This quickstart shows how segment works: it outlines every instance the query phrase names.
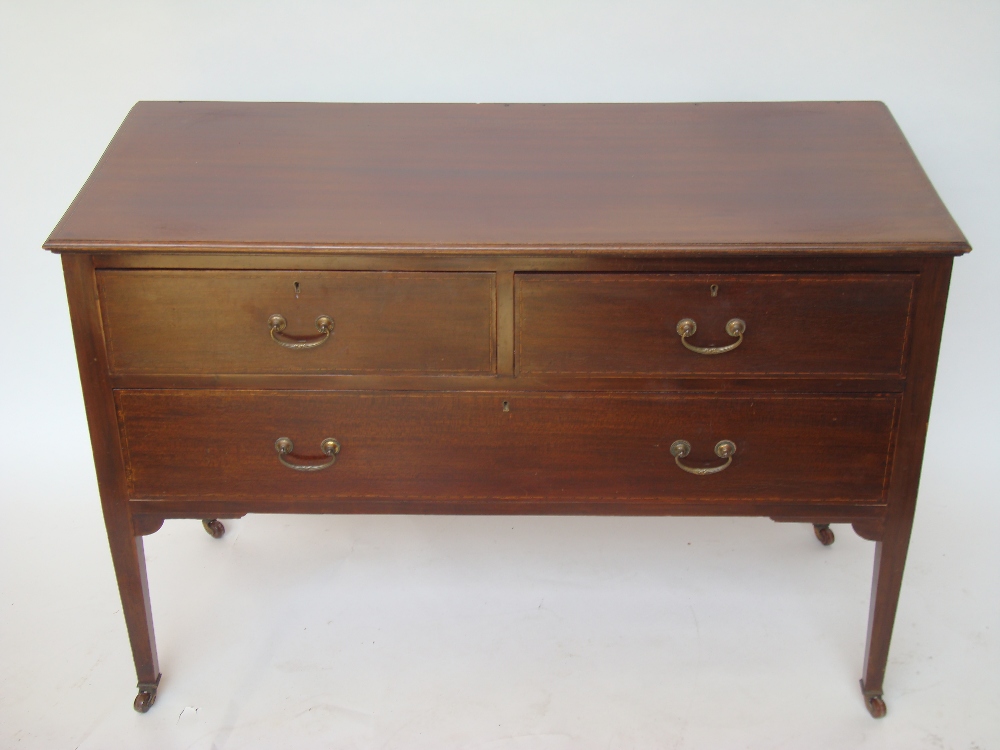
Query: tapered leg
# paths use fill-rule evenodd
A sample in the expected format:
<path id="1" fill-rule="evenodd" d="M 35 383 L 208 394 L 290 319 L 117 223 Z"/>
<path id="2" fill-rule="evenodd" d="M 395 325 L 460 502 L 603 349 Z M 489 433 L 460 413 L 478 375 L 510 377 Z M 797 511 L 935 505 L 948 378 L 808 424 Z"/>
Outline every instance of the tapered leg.
<path id="1" fill-rule="evenodd" d="M 885 715 L 886 709 L 882 693 L 892 631 L 903 578 L 903 574 L 912 523 L 912 515 L 887 526 L 882 540 L 876 543 L 874 568 L 865 660 L 861 686 L 869 712 L 877 719 Z"/>
<path id="2" fill-rule="evenodd" d="M 117 416 L 104 341 L 93 260 L 91 256 L 69 254 L 62 258 L 82 386 L 104 519 L 135 665 L 139 691 L 134 703 L 136 711 L 145 712 L 154 702 L 160 677 L 154 638 L 141 533 L 151 533 L 159 527 L 160 519 L 134 525 L 132 521 Z"/>
<path id="3" fill-rule="evenodd" d="M 134 536 L 130 524 L 121 522 L 113 523 L 108 519 L 108 535 L 138 682 L 138 694 L 133 706 L 137 711 L 144 712 L 154 703 L 160 678 L 146 573 L 143 540 L 141 536 Z"/>
<path id="4" fill-rule="evenodd" d="M 907 368 L 907 383 L 900 409 L 896 447 L 892 460 L 885 518 L 881 530 L 878 523 L 864 523 L 854 526 L 863 537 L 876 539 L 875 560 L 865 660 L 861 685 L 868 711 L 876 718 L 884 717 L 886 709 L 882 694 L 892 630 L 898 603 L 915 510 L 937 360 L 952 262 L 951 258 L 929 258 L 923 265 L 916 284 L 911 327 L 913 338 Z"/>

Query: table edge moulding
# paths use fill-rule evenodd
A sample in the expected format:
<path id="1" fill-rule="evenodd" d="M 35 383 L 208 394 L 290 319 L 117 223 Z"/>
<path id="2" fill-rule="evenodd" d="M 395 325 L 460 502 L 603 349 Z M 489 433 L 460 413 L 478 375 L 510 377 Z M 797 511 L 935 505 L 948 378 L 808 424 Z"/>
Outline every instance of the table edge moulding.
<path id="1" fill-rule="evenodd" d="M 102 507 L 138 679 L 135 709 L 144 713 L 154 703 L 160 679 L 142 542 L 169 518 L 199 519 L 213 538 L 224 535 L 223 519 L 254 513 L 342 513 L 762 516 L 810 525 L 823 546 L 834 542 L 830 523 L 848 523 L 876 548 L 861 690 L 871 716 L 884 716 L 883 680 L 915 507 L 952 262 L 970 249 L 884 104 L 877 102 L 653 104 L 378 104 L 142 102 L 135 105 L 44 247 L 61 255 Z"/>

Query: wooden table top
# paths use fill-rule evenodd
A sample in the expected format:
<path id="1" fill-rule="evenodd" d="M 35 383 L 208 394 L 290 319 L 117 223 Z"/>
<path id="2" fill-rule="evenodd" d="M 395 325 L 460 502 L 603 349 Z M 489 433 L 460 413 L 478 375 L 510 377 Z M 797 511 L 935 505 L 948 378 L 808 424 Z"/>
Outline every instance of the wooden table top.
<path id="1" fill-rule="evenodd" d="M 97 167 L 44 246 L 53 251 L 324 250 L 456 251 L 653 252 L 713 249 L 718 252 L 802 252 L 968 251 L 968 244 L 927 178 L 887 108 L 880 102 L 663 104 L 359 104 L 190 102 L 140 102 L 131 110 Z"/>

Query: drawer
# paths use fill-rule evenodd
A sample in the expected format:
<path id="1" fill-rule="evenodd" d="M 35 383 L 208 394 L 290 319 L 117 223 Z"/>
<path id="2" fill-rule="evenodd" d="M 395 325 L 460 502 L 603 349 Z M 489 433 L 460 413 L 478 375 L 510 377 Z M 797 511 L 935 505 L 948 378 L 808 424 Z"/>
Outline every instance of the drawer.
<path id="1" fill-rule="evenodd" d="M 104 270 L 97 273 L 99 291 L 111 372 L 118 374 L 272 374 L 380 373 L 489 374 L 495 370 L 495 281 L 493 273 L 324 272 L 246 271 L 152 271 Z M 317 318 L 327 315 L 332 321 L 328 337 L 318 327 Z M 269 320 L 279 314 L 286 321 L 282 330 L 275 330 Z"/>
<path id="2" fill-rule="evenodd" d="M 525 512 L 557 508 L 560 503 L 584 500 L 650 500 L 664 502 L 773 500 L 883 502 L 887 482 L 898 396 L 709 396 L 444 393 L 163 390 L 116 391 L 131 497 L 136 500 L 219 498 L 249 501 L 313 498 L 371 501 L 407 499 L 448 502 L 479 499 L 500 506 L 506 501 L 538 501 Z M 687 440 L 692 449 L 682 461 L 693 468 L 714 468 L 725 462 L 712 451 L 720 441 L 731 440 L 737 449 L 728 468 L 702 477 L 680 469 L 670 449 L 676 440 Z M 316 472 L 287 468 L 281 461 L 321 464 L 330 460 L 320 448 L 325 438 L 334 438 L 342 446 L 333 465 Z M 290 438 L 292 451 L 284 457 L 275 450 L 277 438 Z"/>
<path id="3" fill-rule="evenodd" d="M 518 274 L 516 278 L 516 355 L 518 374 L 687 375 L 755 376 L 903 376 L 914 275 L 757 275 L 623 274 Z M 676 328 L 684 318 L 695 322 L 694 334 L 683 341 Z M 746 322 L 742 340 L 727 333 L 727 323 L 736 319 Z M 709 355 L 686 349 L 685 342 L 702 349 L 738 345 L 730 351 Z"/>

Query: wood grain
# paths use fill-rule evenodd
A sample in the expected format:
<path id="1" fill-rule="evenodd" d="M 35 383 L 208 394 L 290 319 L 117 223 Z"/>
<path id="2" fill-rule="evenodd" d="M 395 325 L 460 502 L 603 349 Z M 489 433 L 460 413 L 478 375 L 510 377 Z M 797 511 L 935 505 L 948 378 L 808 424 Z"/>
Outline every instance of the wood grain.
<path id="1" fill-rule="evenodd" d="M 445 500 L 535 500 L 540 511 L 568 500 L 655 499 L 663 502 L 740 500 L 748 506 L 766 500 L 883 502 L 898 397 L 757 397 L 620 395 L 335 393 L 180 391 L 120 391 L 117 398 L 129 469 L 132 499 L 243 498 L 247 503 L 266 498 L 440 499 Z M 302 460 L 323 461 L 318 445 L 328 436 L 344 446 L 334 467 L 313 473 L 299 473 L 281 465 L 274 447 L 276 438 L 291 437 Z M 678 469 L 668 449 L 677 438 L 692 443 L 691 466 L 712 466 L 722 462 L 712 453 L 716 442 L 727 438 L 739 446 L 733 465 L 717 475 L 695 476 Z"/>
<path id="2" fill-rule="evenodd" d="M 494 295 L 494 273 L 468 273 L 149 271 L 98 271 L 98 277 L 111 369 L 114 374 L 197 374 L 420 373 L 491 374 L 495 368 L 496 317 Z M 327 314 L 334 320 L 333 335 L 315 349 L 293 350 L 279 346 L 271 339 L 268 318 L 278 312 L 288 320 L 287 334 L 317 336 L 316 317 Z"/>
<path id="3" fill-rule="evenodd" d="M 64 256 L 63 267 L 78 362 L 105 525 L 133 657 L 138 684 L 156 684 L 160 676 L 146 572 L 143 542 L 140 534 L 132 526 L 127 493 L 124 459 L 115 417 L 113 394 L 107 379 L 107 365 L 93 264 L 89 256 Z"/>
<path id="4" fill-rule="evenodd" d="M 952 266 L 952 258 L 940 258 L 920 278 L 914 315 L 913 372 L 901 404 L 899 437 L 890 481 L 889 504 L 880 540 L 876 544 L 868 629 L 861 687 L 866 696 L 880 695 L 882 691 L 895 615 L 902 584 L 903 574 L 914 517 L 925 443 Z"/>
<path id="5" fill-rule="evenodd" d="M 540 246 L 563 252 L 574 246 L 620 251 L 623 247 L 718 246 L 722 252 L 757 252 L 785 244 L 832 245 L 881 253 L 894 244 L 938 243 L 933 251 L 965 252 L 969 246 L 932 187 L 886 107 L 878 102 L 679 104 L 295 104 L 215 102 L 140 102 L 132 109 L 89 180 L 45 244 L 51 250 L 266 249 Z"/>
<path id="6" fill-rule="evenodd" d="M 876 102 L 745 104 L 541 105 L 394 105 L 149 102 L 137 104 L 45 246 L 61 253 L 107 533 L 139 682 L 151 690 L 159 677 L 141 535 L 156 532 L 164 518 L 225 518 L 252 512 L 669 515 L 758 515 L 806 523 L 845 522 L 877 544 L 862 690 L 869 706 L 879 705 L 915 506 L 952 259 L 969 248 L 884 105 Z M 745 342 L 729 354 L 705 358 L 683 348 L 674 328 L 682 316 L 697 320 L 696 346 L 732 343 L 722 330 L 731 316 L 747 321 Z M 311 335 L 320 313 L 334 318 L 334 333 L 321 348 L 291 352 L 270 341 L 267 318 L 284 314 L 290 335 Z M 725 438 L 738 445 L 732 465 L 716 475 L 694 476 L 676 466 L 668 448 L 678 438 L 693 444 L 689 466 L 715 466 L 714 444 Z M 335 466 L 308 474 L 282 466 L 273 447 L 278 436 L 294 440 L 293 462 L 325 461 L 319 441 L 334 436 L 343 445 Z"/>
<path id="7" fill-rule="evenodd" d="M 903 376 L 907 329 L 914 275 L 829 275 L 552 274 L 516 274 L 518 373 L 523 374 L 563 373 L 637 375 L 754 375 Z M 688 340 L 695 346 L 725 346 L 735 342 L 725 331 L 726 322 L 736 317 L 746 322 L 745 338 L 738 348 L 721 355 L 702 355 L 685 349 L 675 327 L 685 317 L 697 321 L 697 332 Z"/>

